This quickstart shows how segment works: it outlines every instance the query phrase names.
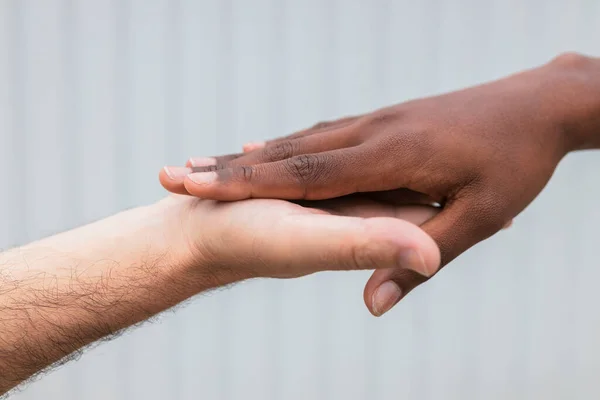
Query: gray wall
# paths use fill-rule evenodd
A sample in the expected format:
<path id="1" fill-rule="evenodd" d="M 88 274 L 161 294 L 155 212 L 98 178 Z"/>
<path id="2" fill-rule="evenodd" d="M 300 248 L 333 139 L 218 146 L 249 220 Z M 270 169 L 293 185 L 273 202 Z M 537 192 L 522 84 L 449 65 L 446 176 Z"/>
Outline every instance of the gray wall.
<path id="1" fill-rule="evenodd" d="M 165 194 L 157 182 L 157 170 L 166 163 L 181 163 L 189 156 L 236 152 L 245 141 L 278 136 L 329 118 L 362 112 L 402 100 L 467 86 L 545 62 L 565 49 L 600 55 L 600 3 L 596 0 L 543 1 L 503 0 L 420 1 L 364 0 L 0 0 L 0 178 L 4 188 L 0 203 L 0 246 L 9 247 L 105 216 L 119 210 L 158 199 Z M 600 394 L 600 301 L 597 233 L 600 155 L 592 152 L 567 158 L 544 193 L 515 222 L 514 227 L 470 251 L 382 319 L 370 318 L 360 296 L 368 273 L 323 274 L 293 281 L 255 281 L 203 296 L 153 322 L 88 352 L 79 360 L 26 387 L 15 399 L 465 399 L 598 398 Z"/>

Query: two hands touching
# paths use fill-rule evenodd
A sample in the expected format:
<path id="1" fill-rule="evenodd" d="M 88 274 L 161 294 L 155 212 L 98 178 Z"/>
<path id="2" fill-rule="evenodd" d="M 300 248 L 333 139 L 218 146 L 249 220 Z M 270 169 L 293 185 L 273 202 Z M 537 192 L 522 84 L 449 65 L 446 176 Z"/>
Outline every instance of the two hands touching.
<path id="1" fill-rule="evenodd" d="M 325 227 L 341 226 L 360 216 L 360 228 L 348 230 L 343 242 L 354 243 L 369 231 L 368 255 L 359 256 L 361 268 L 376 268 L 365 289 L 365 303 L 374 315 L 381 315 L 410 291 L 463 252 L 507 226 L 544 188 L 561 159 L 570 151 L 596 147 L 600 134 L 600 67 L 597 60 L 574 54 L 565 54 L 540 67 L 483 85 L 439 96 L 411 101 L 364 115 L 319 124 L 310 129 L 264 143 L 248 143 L 243 154 L 189 159 L 185 167 L 167 167 L 159 174 L 163 186 L 171 192 L 222 201 L 253 199 L 284 199 L 318 207 L 323 199 L 336 208 L 337 217 L 312 216 L 313 221 L 301 227 L 284 224 L 285 233 L 302 237 L 314 235 L 330 241 Z M 394 247 L 393 240 L 411 242 L 412 248 L 405 257 L 400 251 L 385 264 L 383 248 Z M 261 200 L 267 215 L 270 208 L 297 207 L 275 200 Z M 381 216 L 405 218 L 421 226 L 422 231 L 407 228 L 406 223 Z M 436 243 L 441 255 L 439 264 L 435 249 L 423 231 Z M 405 205 L 419 205 L 422 211 L 415 219 L 414 210 Z M 309 243 L 300 251 L 309 253 L 313 251 Z"/>
<path id="2" fill-rule="evenodd" d="M 245 279 L 262 277 L 291 278 L 326 270 L 376 269 L 365 288 L 365 304 L 374 315 L 382 315 L 413 289 L 466 250 L 506 226 L 542 191 L 561 159 L 570 151 L 600 147 L 600 60 L 567 53 L 538 68 L 483 85 L 430 98 L 416 100 L 358 116 L 322 124 L 284 138 L 246 146 L 244 153 L 218 157 L 192 158 L 185 167 L 167 167 L 159 174 L 162 185 L 175 194 L 157 203 L 125 211 L 112 217 L 0 254 L 0 395 L 39 371 L 98 340 L 144 320 L 203 291 Z"/>

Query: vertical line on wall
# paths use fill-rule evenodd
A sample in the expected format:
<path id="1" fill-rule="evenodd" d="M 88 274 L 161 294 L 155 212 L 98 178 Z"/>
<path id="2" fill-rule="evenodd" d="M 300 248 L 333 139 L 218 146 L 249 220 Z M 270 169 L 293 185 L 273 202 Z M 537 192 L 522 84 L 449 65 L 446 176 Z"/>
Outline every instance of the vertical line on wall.
<path id="1" fill-rule="evenodd" d="M 273 33 L 270 52 L 272 56 L 270 65 L 265 65 L 269 70 L 270 79 L 269 84 L 269 123 L 270 131 L 279 133 L 283 131 L 287 96 L 285 85 L 287 66 L 286 31 L 286 0 L 271 0 L 271 6 L 274 10 Z M 270 352 L 271 376 L 269 380 L 270 388 L 270 399 L 275 400 L 281 399 L 283 391 L 281 385 L 285 369 L 285 357 L 287 353 L 282 345 L 282 320 L 284 313 L 282 306 L 282 286 L 286 283 L 279 281 L 269 286 L 271 293 L 266 294 L 270 301 L 268 306 L 270 310 L 269 314 L 270 329 L 267 330 L 269 337 L 268 344 Z"/>
<path id="2" fill-rule="evenodd" d="M 131 73 L 130 38 L 131 0 L 112 0 L 116 18 L 115 49 L 116 53 L 114 69 L 115 96 L 114 100 L 116 113 L 115 118 L 115 154 L 114 182 L 116 199 L 115 204 L 119 210 L 131 206 L 132 198 L 130 187 L 131 172 L 130 167 L 130 158 L 132 150 L 131 136 Z M 131 351 L 125 350 L 120 356 L 118 365 L 121 391 L 120 398 L 124 400 L 134 398 L 134 392 L 130 384 L 129 371 L 135 364 Z M 124 345 L 119 349 L 125 349 Z"/>
<path id="3" fill-rule="evenodd" d="M 11 170 L 9 187 L 19 189 L 7 191 L 7 194 L 10 198 L 11 219 L 9 223 L 11 235 L 9 247 L 25 244 L 29 240 L 30 233 L 28 229 L 29 223 L 28 213 L 26 208 L 28 193 L 26 181 L 28 160 L 27 159 L 27 138 L 28 134 L 27 113 L 27 97 L 26 92 L 27 82 L 25 52 L 25 22 L 24 1 L 14 0 L 10 2 L 9 19 L 11 25 L 9 29 L 10 41 L 10 97 L 13 101 L 14 123 L 10 142 L 12 151 L 8 153 L 10 158 L 8 164 Z"/>
<path id="4" fill-rule="evenodd" d="M 217 119 L 216 123 L 217 147 L 217 152 L 223 152 L 228 148 L 227 144 L 233 135 L 236 124 L 236 108 L 235 94 L 236 90 L 234 48 L 233 0 L 219 0 L 220 28 L 218 38 L 214 38 L 219 42 L 217 57 L 219 66 L 216 87 Z M 231 374 L 228 367 L 229 363 L 235 362 L 231 352 L 231 335 L 236 334 L 231 329 L 231 296 L 221 296 L 217 313 L 219 317 L 217 322 L 219 342 L 214 344 L 220 349 L 217 367 L 219 371 L 219 399 L 224 400 L 231 400 Z"/>
<path id="5" fill-rule="evenodd" d="M 165 159 L 169 165 L 181 165 L 183 160 L 181 160 L 183 139 L 183 69 L 182 65 L 183 49 L 182 18 L 181 14 L 182 10 L 181 0 L 169 0 L 167 6 L 168 10 L 165 16 L 166 36 L 165 40 L 164 57 L 165 62 L 164 75 L 165 94 L 164 101 L 165 115 L 163 132 L 164 140 Z M 182 361 L 181 356 L 185 350 L 185 342 L 181 340 L 182 332 L 185 327 L 185 321 L 176 316 L 170 319 L 168 335 L 170 339 L 168 345 L 172 349 L 168 353 L 170 369 L 168 381 L 172 387 L 172 399 L 182 399 Z"/>

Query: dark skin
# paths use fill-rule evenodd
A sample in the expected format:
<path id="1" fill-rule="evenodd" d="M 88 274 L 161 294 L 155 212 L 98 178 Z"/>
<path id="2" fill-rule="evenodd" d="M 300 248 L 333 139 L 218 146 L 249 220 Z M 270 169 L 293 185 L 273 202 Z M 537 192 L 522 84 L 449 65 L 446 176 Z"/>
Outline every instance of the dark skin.
<path id="1" fill-rule="evenodd" d="M 168 190 L 216 200 L 232 201 L 250 198 L 266 198 L 320 200 L 356 193 L 370 193 L 404 188 L 423 195 L 422 200 L 440 203 L 442 211 L 421 226 L 440 246 L 442 267 L 477 243 L 496 233 L 527 207 L 544 188 L 562 158 L 570 151 L 600 147 L 600 60 L 573 54 L 563 54 L 545 65 L 494 82 L 438 96 L 410 101 L 363 115 L 321 124 L 293 135 L 250 147 L 246 153 L 202 160 L 194 165 L 194 172 L 177 182 L 162 180 Z M 403 270 L 375 271 L 371 280 L 379 284 L 392 279 L 403 289 L 411 285 Z"/>

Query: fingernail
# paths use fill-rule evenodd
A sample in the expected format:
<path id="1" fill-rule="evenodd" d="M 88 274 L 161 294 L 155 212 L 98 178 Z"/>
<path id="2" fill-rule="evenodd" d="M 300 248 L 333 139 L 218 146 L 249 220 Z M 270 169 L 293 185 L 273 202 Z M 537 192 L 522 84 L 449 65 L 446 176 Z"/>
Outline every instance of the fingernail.
<path id="1" fill-rule="evenodd" d="M 216 159 L 212 157 L 193 157 L 189 159 L 189 163 L 191 167 L 200 167 L 207 166 L 216 165 L 217 163 Z"/>
<path id="2" fill-rule="evenodd" d="M 510 221 L 506 223 L 502 229 L 506 229 L 510 228 L 513 224 L 513 220 L 510 220 Z"/>
<path id="3" fill-rule="evenodd" d="M 386 281 L 377 288 L 374 293 L 372 297 L 372 305 L 373 311 L 376 316 L 380 316 L 388 311 L 400 300 L 402 295 L 402 291 L 396 283 L 392 281 Z"/>
<path id="4" fill-rule="evenodd" d="M 246 152 L 252 151 L 265 146 L 265 142 L 252 142 L 248 143 L 243 146 L 243 150 Z"/>
<path id="5" fill-rule="evenodd" d="M 419 251 L 412 249 L 400 253 L 400 258 L 399 262 L 401 268 L 405 268 L 410 269 L 418 273 L 427 277 L 432 276 L 435 270 L 432 271 L 428 268 L 422 255 Z"/>
<path id="6" fill-rule="evenodd" d="M 213 182 L 217 179 L 217 174 L 218 173 L 210 171 L 212 172 L 207 172 L 193 173 L 188 175 L 189 179 L 193 181 L 195 183 L 203 185 L 212 183 Z"/>
<path id="7" fill-rule="evenodd" d="M 172 179 L 184 177 L 190 173 L 191 173 L 191 169 L 185 167 L 181 167 L 165 166 L 164 169 L 165 172 L 170 179 Z"/>

